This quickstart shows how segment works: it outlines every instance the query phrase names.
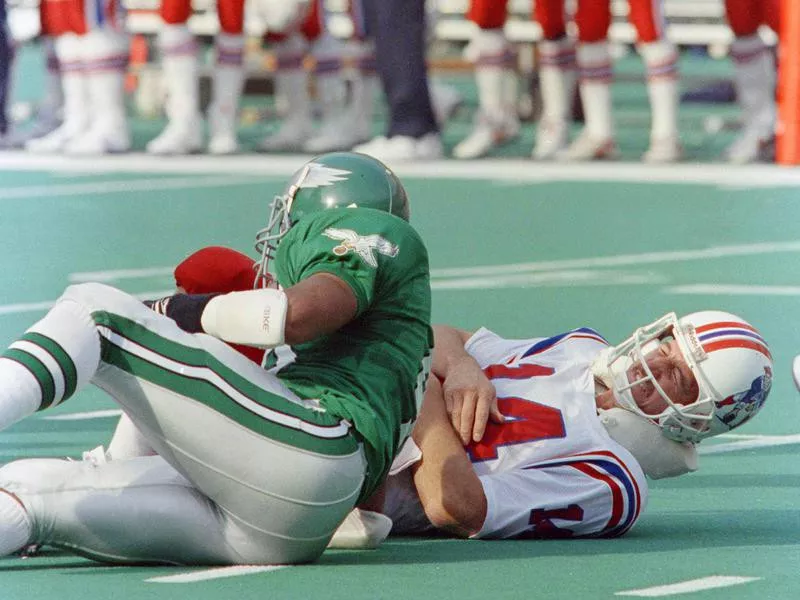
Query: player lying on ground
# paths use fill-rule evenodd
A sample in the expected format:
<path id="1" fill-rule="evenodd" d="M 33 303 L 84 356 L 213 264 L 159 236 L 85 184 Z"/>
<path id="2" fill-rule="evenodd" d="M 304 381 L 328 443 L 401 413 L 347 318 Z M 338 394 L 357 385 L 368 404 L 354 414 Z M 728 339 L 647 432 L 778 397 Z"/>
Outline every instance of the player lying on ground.
<path id="1" fill-rule="evenodd" d="M 262 274 L 272 263 L 281 289 L 267 288 L 217 295 L 176 295 L 152 304 L 158 313 L 121 291 L 95 283 L 69 287 L 56 305 L 0 358 L 0 430 L 38 410 L 59 404 L 90 381 L 113 396 L 164 463 L 156 473 L 145 464 L 113 464 L 94 472 L 100 478 L 71 488 L 83 475 L 61 471 L 62 463 L 13 463 L 3 468 L 8 485 L 0 493 L 0 555 L 11 553 L 32 542 L 49 542 L 112 561 L 212 564 L 308 562 L 318 557 L 345 516 L 380 485 L 395 455 L 411 429 L 422 395 L 432 341 L 428 263 L 425 246 L 408 222 L 406 193 L 396 176 L 377 160 L 353 152 L 318 156 L 297 172 L 283 194 L 275 199 L 270 221 L 256 236 Z M 291 344 L 296 359 L 276 374 L 264 370 L 228 346 L 225 341 L 267 348 Z M 55 515 L 46 509 L 51 495 L 25 492 L 31 482 L 67 485 Z M 168 483 L 157 478 L 168 471 Z"/>
<path id="2" fill-rule="evenodd" d="M 693 441 L 733 428 L 749 419 L 762 405 L 770 386 L 771 363 L 763 339 L 744 322 L 730 314 L 705 312 L 677 320 L 669 314 L 613 349 L 596 333 L 586 328 L 551 338 L 511 341 L 482 330 L 470 338 L 465 332 L 439 327 L 433 372 L 445 382 L 431 381 L 413 436 L 422 453 L 421 462 L 410 444 L 395 463 L 399 472 L 389 478 L 383 496 L 374 497 L 369 505 L 390 515 L 396 533 L 422 533 L 437 527 L 457 535 L 481 537 L 517 537 L 614 536 L 626 532 L 642 512 L 648 492 L 643 472 L 652 477 L 676 476 L 696 467 Z M 34 522 L 47 523 L 26 541 L 65 546 L 108 559 L 133 561 L 151 548 L 150 528 L 171 528 L 174 562 L 193 562 L 189 545 L 223 543 L 223 538 L 203 536 L 204 529 L 214 531 L 214 519 L 195 506 L 205 502 L 189 482 L 158 456 L 125 459 L 152 451 L 125 419 L 110 447 L 111 462 L 70 462 L 43 459 L 15 462 L 0 471 L 0 483 L 23 501 Z M 249 260 L 227 254 L 228 283 L 216 282 L 218 267 L 204 268 L 213 252 L 191 258 L 175 271 L 178 284 L 205 291 L 204 286 L 248 285 Z M 387 520 L 370 511 L 353 511 L 334 538 L 334 545 L 347 547 L 376 545 L 388 534 Z M 141 501 L 147 506 L 156 496 L 165 516 L 156 522 L 137 517 L 121 521 L 114 515 L 136 513 Z M 180 527 L 169 520 L 180 514 Z M 465 449 L 456 430 L 469 442 Z"/>
<path id="3" fill-rule="evenodd" d="M 749 420 L 762 407 L 771 386 L 772 363 L 767 345 L 749 324 L 730 313 L 702 310 L 679 319 L 672 313 L 642 328 L 614 348 L 590 328 L 577 329 L 555 337 L 508 341 L 483 328 L 474 334 L 437 327 L 433 372 L 443 379 L 444 392 L 437 394 L 438 381 L 432 382 L 412 436 L 421 451 L 421 461 L 388 479 L 382 511 L 394 521 L 394 533 L 424 533 L 436 528 L 458 535 L 481 538 L 602 536 L 611 537 L 625 533 L 642 513 L 648 496 L 645 475 L 655 478 L 679 475 L 696 468 L 695 444 L 703 439 L 730 430 Z M 484 377 L 495 386 L 497 406 L 506 418 L 504 425 L 485 418 L 494 400 Z M 486 428 L 479 442 L 470 433 L 480 432 L 482 421 Z M 477 414 L 473 428 L 469 415 Z"/>

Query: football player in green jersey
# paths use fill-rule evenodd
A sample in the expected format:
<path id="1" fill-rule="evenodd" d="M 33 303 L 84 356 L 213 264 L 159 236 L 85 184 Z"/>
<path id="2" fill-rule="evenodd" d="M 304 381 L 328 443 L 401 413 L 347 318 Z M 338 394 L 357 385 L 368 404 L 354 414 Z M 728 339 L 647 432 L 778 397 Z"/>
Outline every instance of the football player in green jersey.
<path id="1" fill-rule="evenodd" d="M 284 193 L 275 199 L 268 225 L 256 236 L 263 281 L 271 270 L 279 285 L 221 294 L 178 294 L 150 303 L 149 307 L 119 290 L 99 284 L 70 286 L 49 313 L 0 356 L 0 430 L 35 412 L 61 403 L 90 381 L 112 395 L 162 460 L 137 459 L 107 462 L 44 460 L 16 461 L 0 469 L 0 556 L 33 544 L 61 545 L 95 558 L 118 562 L 157 562 L 190 564 L 297 563 L 316 560 L 347 513 L 375 490 L 412 427 L 427 378 L 431 344 L 429 268 L 426 248 L 408 221 L 408 200 L 399 179 L 378 160 L 349 152 L 318 156 L 295 174 Z M 264 370 L 231 348 L 228 343 L 270 348 L 288 344 L 295 353 L 294 362 L 280 369 Z"/>

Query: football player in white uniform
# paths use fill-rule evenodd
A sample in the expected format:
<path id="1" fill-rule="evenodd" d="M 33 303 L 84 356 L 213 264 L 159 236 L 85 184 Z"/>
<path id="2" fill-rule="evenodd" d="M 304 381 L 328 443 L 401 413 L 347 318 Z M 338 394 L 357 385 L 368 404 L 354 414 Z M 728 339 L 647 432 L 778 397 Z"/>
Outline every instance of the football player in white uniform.
<path id="1" fill-rule="evenodd" d="M 549 338 L 506 340 L 484 328 L 474 334 L 437 327 L 433 371 L 444 383 L 432 380 L 412 436 L 418 447 L 400 454 L 380 500 L 372 505 L 393 520 L 393 533 L 418 534 L 440 529 L 465 538 L 506 538 L 616 537 L 628 531 L 645 509 L 648 491 L 645 475 L 654 478 L 675 476 L 697 469 L 696 443 L 707 437 L 726 432 L 749 420 L 762 407 L 771 386 L 772 362 L 768 347 L 756 329 L 733 314 L 703 310 L 678 319 L 673 312 L 638 330 L 623 343 L 613 348 L 592 329 L 582 328 Z M 373 515 L 356 510 L 333 540 L 334 546 L 376 545 Z"/>

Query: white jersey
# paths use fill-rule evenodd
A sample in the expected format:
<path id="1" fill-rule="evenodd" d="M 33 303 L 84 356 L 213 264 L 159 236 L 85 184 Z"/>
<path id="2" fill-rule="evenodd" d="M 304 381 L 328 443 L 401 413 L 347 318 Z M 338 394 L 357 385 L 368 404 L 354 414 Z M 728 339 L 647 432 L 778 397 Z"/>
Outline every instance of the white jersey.
<path id="1" fill-rule="evenodd" d="M 594 380 L 591 370 L 592 359 L 609 344 L 593 330 L 584 328 L 553 337 L 522 340 L 506 340 L 486 329 L 477 331 L 466 344 L 466 349 L 475 358 L 496 387 L 499 407 L 508 420 L 502 426 L 489 422 L 483 440 L 469 445 L 467 451 L 482 484 L 488 505 L 487 516 L 476 538 L 524 538 L 615 537 L 627 532 L 644 509 L 647 497 L 647 485 L 644 474 L 632 455 L 608 435 L 596 413 Z M 389 479 L 385 512 L 395 522 L 394 533 L 420 533 L 431 528 L 417 499 L 407 471 Z"/>

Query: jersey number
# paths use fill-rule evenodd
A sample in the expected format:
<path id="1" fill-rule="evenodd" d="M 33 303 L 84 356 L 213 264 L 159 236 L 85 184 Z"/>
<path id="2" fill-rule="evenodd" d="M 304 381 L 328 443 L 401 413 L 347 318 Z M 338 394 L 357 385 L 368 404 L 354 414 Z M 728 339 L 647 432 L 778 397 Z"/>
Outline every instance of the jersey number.
<path id="1" fill-rule="evenodd" d="M 560 438 L 566 435 L 561 410 L 525 399 L 514 397 L 500 397 L 497 406 L 507 419 L 506 423 L 500 424 L 488 422 L 483 438 L 480 442 L 471 444 L 466 448 L 472 462 L 497 459 L 497 447 L 519 444 L 545 439 Z M 553 375 L 553 369 L 534 364 L 524 364 L 514 367 L 503 365 L 492 365 L 483 370 L 490 379 L 506 378 L 511 380 Z"/>
<path id="2" fill-rule="evenodd" d="M 529 523 L 533 527 L 520 536 L 527 539 L 562 539 L 572 537 L 574 532 L 569 529 L 556 527 L 551 520 L 555 519 L 579 522 L 583 520 L 584 512 L 582 508 L 576 504 L 571 504 L 564 508 L 544 510 L 546 509 L 536 509 L 531 511 Z"/>

